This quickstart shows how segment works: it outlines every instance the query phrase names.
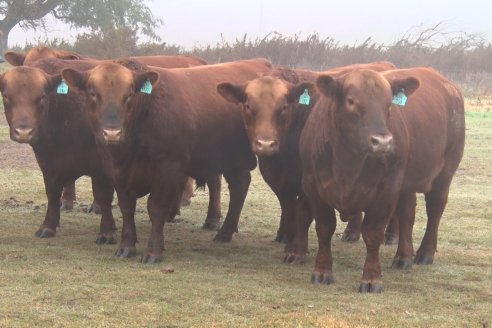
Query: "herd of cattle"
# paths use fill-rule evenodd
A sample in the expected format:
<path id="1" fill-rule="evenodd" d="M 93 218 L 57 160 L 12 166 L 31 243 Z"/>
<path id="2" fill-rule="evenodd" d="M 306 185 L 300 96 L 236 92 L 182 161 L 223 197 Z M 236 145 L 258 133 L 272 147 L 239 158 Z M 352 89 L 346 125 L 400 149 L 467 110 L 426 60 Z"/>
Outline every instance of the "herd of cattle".
<path id="1" fill-rule="evenodd" d="M 379 250 L 382 243 L 398 243 L 392 267 L 406 269 L 415 264 L 431 264 L 436 253 L 438 226 L 447 201 L 450 183 L 463 155 L 465 134 L 464 103 L 460 91 L 447 79 L 431 68 L 397 69 L 389 62 L 350 65 L 321 72 L 275 67 L 266 59 L 253 59 L 210 65 L 198 58 L 183 56 L 146 56 L 102 61 L 44 47 L 37 47 L 25 54 L 9 52 L 4 57 L 14 67 L 0 76 L 0 88 L 12 141 L 31 144 L 43 176 L 48 200 L 46 217 L 35 235 L 41 238 L 54 237 L 60 220 L 60 209 L 73 207 L 76 179 L 84 175 L 91 176 L 94 199 L 92 208 L 102 215 L 97 243 L 116 243 L 116 227 L 111 208 L 115 189 L 123 218 L 122 235 L 115 255 L 123 258 L 135 255 L 137 238 L 134 218 L 137 198 L 148 195 L 147 207 L 152 226 L 147 247 L 140 260 L 145 263 L 160 261 L 164 254 L 164 223 L 173 219 L 193 191 L 192 177 L 199 186 L 208 185 L 210 200 L 204 228 L 218 230 L 215 241 L 230 242 L 235 232 L 251 179 L 250 171 L 258 164 L 263 177 L 278 198 L 281 208 L 281 218 L 276 240 L 286 242 L 285 263 L 302 263 L 307 252 L 309 226 L 315 218 L 319 247 L 311 282 L 326 284 L 333 283 L 331 242 L 336 226 L 335 208 L 348 224 L 341 239 L 355 242 L 362 234 L 367 250 L 359 291 L 377 293 L 383 289 Z M 427 226 L 421 245 L 414 254 L 412 238 L 417 192 L 426 194 Z M 230 191 L 229 207 L 221 228 L 220 191 L 222 174 Z"/>

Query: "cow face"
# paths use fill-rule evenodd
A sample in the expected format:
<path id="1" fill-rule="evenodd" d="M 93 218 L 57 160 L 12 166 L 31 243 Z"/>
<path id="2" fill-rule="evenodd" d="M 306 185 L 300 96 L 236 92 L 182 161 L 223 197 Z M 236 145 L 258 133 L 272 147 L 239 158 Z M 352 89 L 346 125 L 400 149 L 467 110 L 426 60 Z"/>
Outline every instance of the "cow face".
<path id="1" fill-rule="evenodd" d="M 26 67 L 16 67 L 0 76 L 0 90 L 2 94 L 6 118 L 8 122 L 10 130 L 10 138 L 14 141 L 21 143 L 28 143 L 33 145 L 37 142 L 43 118 L 48 114 L 49 104 L 49 95 L 61 81 L 61 75 L 48 75 L 39 69 Z"/>
<path id="2" fill-rule="evenodd" d="M 376 156 L 381 156 L 392 151 L 394 146 L 393 137 L 387 126 L 393 96 L 404 89 L 407 96 L 411 95 L 419 86 L 419 81 L 414 77 L 396 80 L 389 80 L 379 73 L 371 70 L 357 70 L 341 78 L 334 78 L 328 75 L 321 75 L 317 81 L 317 86 L 321 93 L 333 100 L 336 108 L 334 115 L 335 120 L 334 124 L 339 134 L 341 143 L 349 150 Z"/>
<path id="3" fill-rule="evenodd" d="M 71 69 L 66 69 L 62 71 L 62 75 L 69 86 L 76 88 L 82 91 L 86 94 L 86 107 L 96 138 L 103 138 L 106 144 L 117 144 L 123 140 L 125 135 L 125 127 L 128 128 L 131 118 L 135 113 L 135 100 L 138 96 L 137 94 L 145 83 L 150 83 L 155 86 L 159 76 L 157 72 L 147 71 L 136 73 L 116 63 L 106 63 L 99 65 L 90 71 L 82 72 Z"/>
<path id="4" fill-rule="evenodd" d="M 268 156 L 279 152 L 280 144 L 288 129 L 291 123 L 294 109 L 299 100 L 299 96 L 303 93 L 306 88 L 312 89 L 313 85 L 308 83 L 304 83 L 294 86 L 286 82 L 274 77 L 267 76 L 259 78 L 248 83 L 244 86 L 227 83 L 222 83 L 218 85 L 217 90 L 225 99 L 231 102 L 240 104 L 242 108 L 242 115 L 244 124 L 254 153 L 261 156 Z"/>

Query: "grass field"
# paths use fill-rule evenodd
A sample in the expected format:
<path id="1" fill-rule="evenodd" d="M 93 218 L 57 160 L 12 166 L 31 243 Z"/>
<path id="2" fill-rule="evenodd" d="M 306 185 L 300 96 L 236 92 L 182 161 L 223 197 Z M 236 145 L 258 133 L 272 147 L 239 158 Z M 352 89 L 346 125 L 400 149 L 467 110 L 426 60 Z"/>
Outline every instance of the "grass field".
<path id="1" fill-rule="evenodd" d="M 207 192 L 197 191 L 190 207 L 185 208 L 176 223 L 166 224 L 166 250 L 164 262 L 156 265 L 140 265 L 138 257 L 125 260 L 114 257 L 115 246 L 99 246 L 94 243 L 99 227 L 99 216 L 84 212 L 92 200 L 89 179 L 83 178 L 77 183 L 78 201 L 73 211 L 62 214 L 61 227 L 54 239 L 36 239 L 33 234 L 44 218 L 46 199 L 41 174 L 35 167 L 29 147 L 15 144 L 8 139 L 8 129 L 4 121 L 0 128 L 0 205 L 0 327 L 318 327 L 492 327 L 492 114 L 488 108 L 469 107 L 467 113 L 467 138 L 464 158 L 454 180 L 447 209 L 442 220 L 435 263 L 430 266 L 415 266 L 408 272 L 390 268 L 395 246 L 384 246 L 381 253 L 385 290 L 381 295 L 361 295 L 356 292 L 361 274 L 365 253 L 364 243 L 346 244 L 337 239 L 333 241 L 335 284 L 328 286 L 310 285 L 310 276 L 317 247 L 314 229 L 311 229 L 309 255 L 303 266 L 290 266 L 282 263 L 283 245 L 272 242 L 279 222 L 279 204 L 256 170 L 240 222 L 240 230 L 231 244 L 216 244 L 211 241 L 215 233 L 201 230 L 207 204 Z M 150 226 L 142 198 L 137 209 L 138 253 L 145 247 Z M 419 197 L 414 236 L 415 247 L 420 243 L 425 227 L 423 199 Z M 118 208 L 114 212 L 119 229 L 123 221 Z M 222 206 L 225 214 L 228 197 L 224 188 Z M 343 231 L 343 224 L 338 224 L 337 235 Z"/>

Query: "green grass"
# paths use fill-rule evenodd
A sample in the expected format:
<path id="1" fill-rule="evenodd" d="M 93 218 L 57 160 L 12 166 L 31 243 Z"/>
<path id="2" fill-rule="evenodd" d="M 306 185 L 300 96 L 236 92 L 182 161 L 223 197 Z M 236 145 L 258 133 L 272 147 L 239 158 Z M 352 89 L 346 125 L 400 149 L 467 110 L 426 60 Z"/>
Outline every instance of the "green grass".
<path id="1" fill-rule="evenodd" d="M 311 228 L 308 262 L 301 267 L 282 264 L 283 246 L 272 241 L 278 225 L 279 204 L 256 170 L 240 222 L 239 231 L 232 243 L 225 245 L 212 243 L 213 233 L 201 230 L 207 204 L 207 193 L 198 191 L 190 207 L 183 209 L 178 222 L 165 225 L 166 250 L 164 263 L 144 266 L 135 258 L 122 260 L 114 256 L 115 246 L 99 246 L 94 243 L 99 225 L 99 217 L 83 212 L 92 199 L 87 177 L 78 182 L 78 204 L 72 212 L 62 214 L 61 227 L 54 239 L 40 240 L 33 236 L 44 216 L 46 201 L 40 171 L 1 169 L 0 176 L 0 327 L 122 327 L 387 327 L 491 327 L 492 321 L 492 113 L 467 112 L 467 138 L 464 158 L 454 180 L 447 209 L 442 220 L 435 263 L 429 266 L 415 266 L 407 272 L 389 268 L 396 248 L 383 245 L 381 252 L 385 289 L 381 295 L 361 295 L 356 292 L 365 255 L 364 243 L 346 244 L 337 239 L 333 241 L 335 284 L 328 286 L 312 286 L 309 281 L 317 248 L 317 240 Z M 144 249 L 150 228 L 143 198 L 137 207 L 137 226 L 140 242 L 137 246 L 139 253 Z M 424 200 L 419 196 L 414 238 L 416 248 L 421 239 L 425 228 Z M 223 190 L 223 212 L 227 210 L 227 189 Z M 119 209 L 113 210 L 120 229 L 122 224 Z M 8 142 L 8 135 L 0 132 L 0 142 Z M 338 224 L 337 235 L 343 231 L 344 225 Z"/>

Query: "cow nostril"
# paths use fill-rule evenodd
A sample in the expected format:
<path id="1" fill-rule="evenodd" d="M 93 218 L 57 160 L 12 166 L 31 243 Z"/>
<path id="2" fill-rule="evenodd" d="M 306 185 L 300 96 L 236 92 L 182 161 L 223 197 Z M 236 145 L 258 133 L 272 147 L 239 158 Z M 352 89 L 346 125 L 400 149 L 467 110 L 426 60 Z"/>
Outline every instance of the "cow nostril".
<path id="1" fill-rule="evenodd" d="M 376 136 L 372 136 L 370 139 L 370 141 L 373 146 L 377 146 L 379 145 L 381 140 L 380 138 Z"/>

